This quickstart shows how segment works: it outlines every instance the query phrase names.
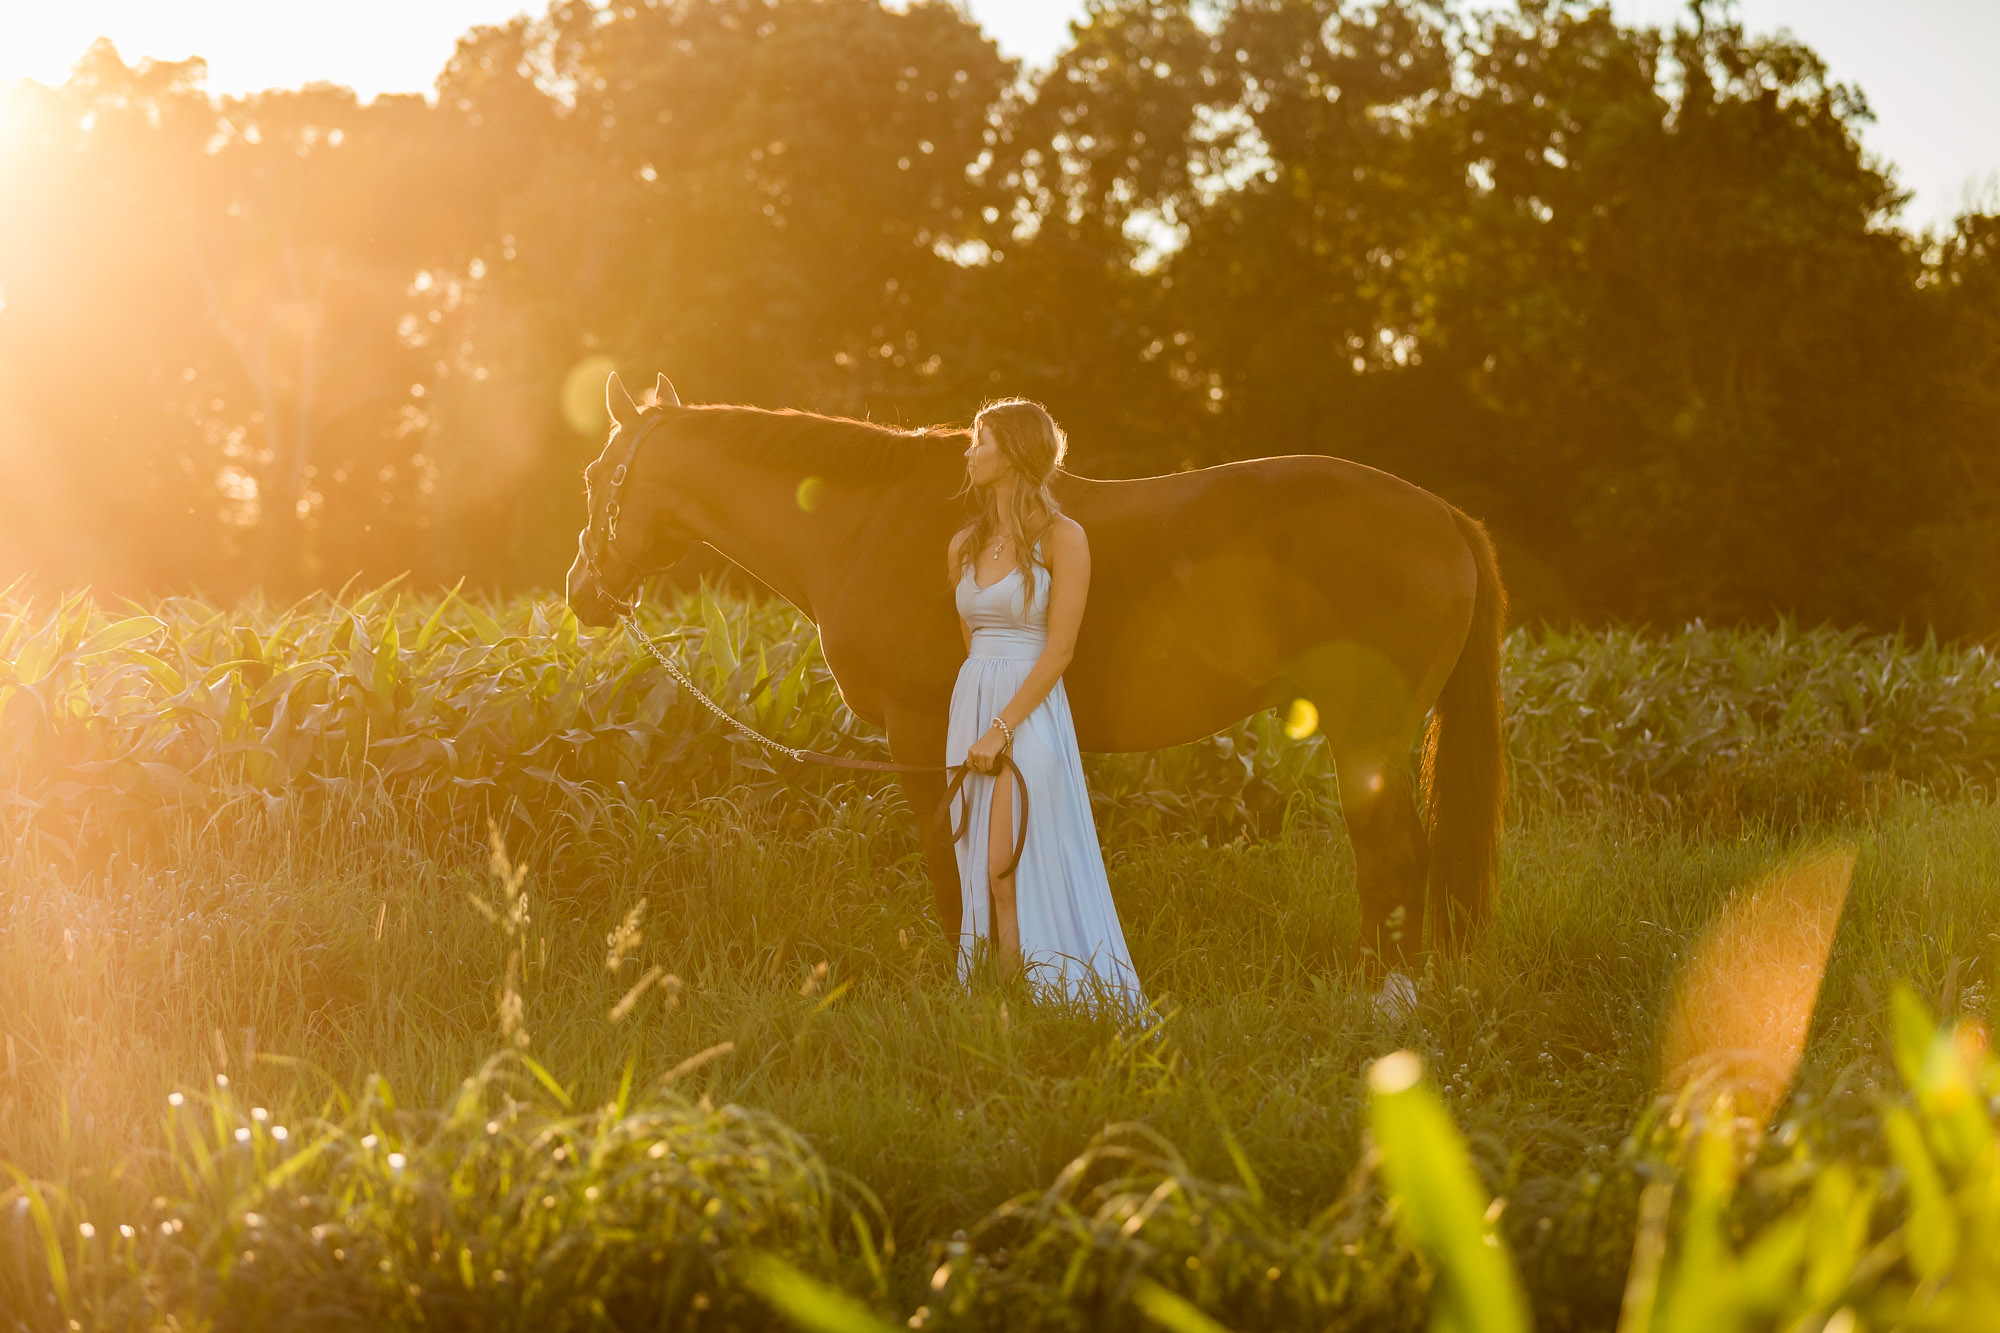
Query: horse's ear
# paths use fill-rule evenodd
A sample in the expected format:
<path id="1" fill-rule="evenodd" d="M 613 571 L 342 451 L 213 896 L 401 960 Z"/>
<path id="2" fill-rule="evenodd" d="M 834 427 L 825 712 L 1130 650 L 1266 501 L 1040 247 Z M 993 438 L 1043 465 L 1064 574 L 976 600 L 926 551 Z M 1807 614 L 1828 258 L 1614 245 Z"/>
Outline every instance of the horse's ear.
<path id="1" fill-rule="evenodd" d="M 606 405 L 611 418 L 622 426 L 631 426 L 639 417 L 639 410 L 614 369 L 608 376 L 606 387 Z"/>
<path id="2" fill-rule="evenodd" d="M 681 401 L 672 383 L 664 374 L 657 374 L 654 396 L 661 405 L 675 407 L 681 406 Z"/>

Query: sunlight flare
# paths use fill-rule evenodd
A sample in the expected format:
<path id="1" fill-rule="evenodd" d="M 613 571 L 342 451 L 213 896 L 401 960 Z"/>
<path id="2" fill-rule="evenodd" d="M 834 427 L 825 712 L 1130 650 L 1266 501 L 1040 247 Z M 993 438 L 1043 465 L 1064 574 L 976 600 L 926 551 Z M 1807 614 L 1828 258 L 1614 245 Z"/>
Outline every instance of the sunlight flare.
<path id="1" fill-rule="evenodd" d="M 1801 1056 L 1856 862 L 1854 846 L 1840 845 L 1812 851 L 1785 862 L 1725 907 L 1708 927 L 1678 981 L 1663 1031 L 1660 1065 L 1662 1090 L 1669 1094 L 1699 1093 L 1705 1099 L 1727 1092 L 1744 1115 L 1766 1121 L 1788 1088 Z"/>
<path id="2" fill-rule="evenodd" d="M 609 419 L 605 403 L 603 385 L 616 366 L 611 357 L 601 354 L 592 354 L 577 361 L 565 376 L 560 394 L 561 408 L 566 423 L 578 433 L 591 436 L 600 435 L 608 429 Z"/>

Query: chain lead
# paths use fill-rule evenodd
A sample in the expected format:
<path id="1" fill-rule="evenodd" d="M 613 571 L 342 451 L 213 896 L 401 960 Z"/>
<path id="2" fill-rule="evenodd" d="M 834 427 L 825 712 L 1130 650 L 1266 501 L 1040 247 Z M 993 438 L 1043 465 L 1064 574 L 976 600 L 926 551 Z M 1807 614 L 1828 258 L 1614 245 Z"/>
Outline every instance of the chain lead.
<path id="1" fill-rule="evenodd" d="M 784 745 L 741 722 L 712 700 L 684 674 L 676 664 L 640 627 L 634 614 L 628 610 L 621 617 L 622 622 L 672 678 L 713 714 L 743 734 L 772 750 L 797 761 L 803 761 L 805 750 Z"/>

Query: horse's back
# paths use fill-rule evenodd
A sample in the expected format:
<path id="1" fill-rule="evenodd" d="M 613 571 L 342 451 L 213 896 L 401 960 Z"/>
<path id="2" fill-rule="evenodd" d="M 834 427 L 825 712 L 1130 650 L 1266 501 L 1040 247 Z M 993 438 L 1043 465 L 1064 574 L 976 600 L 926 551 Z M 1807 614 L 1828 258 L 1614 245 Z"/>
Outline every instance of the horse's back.
<path id="1" fill-rule="evenodd" d="M 1234 461 L 1203 468 L 1131 479 L 1099 480 L 1060 473 L 1054 487 L 1059 503 L 1088 528 L 1093 520 L 1115 527 L 1172 528 L 1189 536 L 1233 534 L 1278 512 L 1316 511 L 1328 517 L 1394 518 L 1434 523 L 1440 532 L 1450 526 L 1450 506 L 1433 494 L 1390 473 L 1342 458 L 1310 454 L 1276 456 Z"/>
<path id="2" fill-rule="evenodd" d="M 1368 466 L 1320 455 L 1288 455 L 1132 480 L 1099 481 L 1063 475 L 1056 486 L 1058 501 L 1086 528 L 1092 555 L 1091 590 L 1075 659 L 1065 674 L 1083 744 L 1090 749 L 1148 748 L 1204 734 L 1306 687 L 1306 679 L 1356 655 L 1385 664 L 1413 696 L 1436 690 L 1469 625 L 1477 572 L 1449 504 L 1410 483 Z M 1192 735 L 1165 734 L 1152 718 L 1195 719 Z"/>

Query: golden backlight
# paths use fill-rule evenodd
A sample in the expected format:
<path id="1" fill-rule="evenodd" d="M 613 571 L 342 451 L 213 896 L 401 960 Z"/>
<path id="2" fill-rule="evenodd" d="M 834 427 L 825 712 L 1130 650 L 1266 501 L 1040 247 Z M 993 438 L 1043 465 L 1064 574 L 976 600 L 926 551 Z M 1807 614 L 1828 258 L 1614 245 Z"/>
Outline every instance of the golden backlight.
<path id="1" fill-rule="evenodd" d="M 1854 847 L 1833 845 L 1788 860 L 1724 908 L 1707 928 L 1677 986 L 1664 1026 L 1661 1050 L 1662 1090 L 1670 1094 L 1688 1090 L 1704 1101 L 1726 1091 L 1741 1114 L 1764 1123 L 1783 1097 L 1802 1054 L 1825 969 L 1855 867 Z"/>

